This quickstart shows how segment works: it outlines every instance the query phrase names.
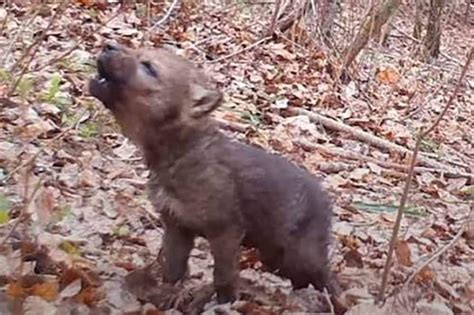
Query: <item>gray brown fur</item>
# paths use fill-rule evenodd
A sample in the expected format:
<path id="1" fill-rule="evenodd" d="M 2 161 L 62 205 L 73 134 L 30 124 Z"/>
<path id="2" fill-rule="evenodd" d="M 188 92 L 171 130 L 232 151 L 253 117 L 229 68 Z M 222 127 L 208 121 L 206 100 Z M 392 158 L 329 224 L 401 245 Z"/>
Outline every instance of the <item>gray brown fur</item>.
<path id="1" fill-rule="evenodd" d="M 214 260 L 214 285 L 220 304 L 236 299 L 239 270 L 238 260 L 241 243 L 258 248 L 265 264 L 290 280 L 296 289 L 312 284 L 319 290 L 328 284 L 328 248 L 332 211 L 329 198 L 315 178 L 306 171 L 292 164 L 282 157 L 270 154 L 261 149 L 232 140 L 221 133 L 209 114 L 221 103 L 222 94 L 210 85 L 200 70 L 184 59 L 165 50 L 134 50 L 109 44 L 99 58 L 99 74 L 107 81 L 91 80 L 90 92 L 100 100 L 113 112 L 125 135 L 132 139 L 142 149 L 152 174 L 149 184 L 152 202 L 160 213 L 165 226 L 163 251 L 164 257 L 164 282 L 174 283 L 182 279 L 186 271 L 188 258 L 195 236 L 203 236 L 209 241 Z"/>

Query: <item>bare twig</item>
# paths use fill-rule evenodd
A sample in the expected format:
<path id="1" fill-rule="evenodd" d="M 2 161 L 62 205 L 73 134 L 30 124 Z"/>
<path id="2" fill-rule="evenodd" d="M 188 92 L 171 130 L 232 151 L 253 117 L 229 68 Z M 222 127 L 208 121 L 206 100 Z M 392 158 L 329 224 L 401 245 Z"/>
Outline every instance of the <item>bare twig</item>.
<path id="1" fill-rule="evenodd" d="M 334 306 L 331 300 L 331 298 L 329 293 L 327 289 L 328 288 L 324 288 L 324 296 L 329 306 L 330 310 L 330 314 L 334 315 L 335 313 Z"/>
<path id="2" fill-rule="evenodd" d="M 3 57 L 2 64 L 5 65 L 7 64 L 15 43 L 16 43 L 18 36 L 22 35 L 23 34 L 23 30 L 29 26 L 34 20 L 38 15 L 41 10 L 45 4 L 42 4 L 37 10 L 32 12 L 29 19 L 18 28 L 10 41 L 10 44 L 8 48 Z M 12 67 L 12 69 L 14 69 L 18 63 L 22 61 L 24 56 L 27 56 L 29 50 L 32 46 L 30 45 L 22 56 Z"/>
<path id="3" fill-rule="evenodd" d="M 216 63 L 233 57 L 246 51 L 250 50 L 255 47 L 271 39 L 272 38 L 270 35 L 259 40 L 248 46 L 238 50 L 228 55 L 206 62 L 209 63 Z"/>
<path id="4" fill-rule="evenodd" d="M 59 4 L 54 15 L 50 19 L 49 23 L 43 31 L 41 35 L 37 37 L 35 41 L 30 44 L 25 50 L 23 54 L 11 68 L 9 71 L 13 73 L 22 62 L 25 58 L 30 57 L 30 61 L 36 53 L 37 49 L 33 50 L 35 48 L 41 43 L 48 34 L 49 31 L 54 24 L 57 18 L 59 17 L 68 1 L 65 0 Z M 40 12 L 41 8 L 35 13 Z"/>
<path id="5" fill-rule="evenodd" d="M 58 18 L 63 12 L 70 0 L 63 0 L 59 5 L 55 13 L 51 18 L 49 23 L 43 32 L 28 48 L 23 55 L 13 67 L 12 66 L 11 72 L 13 72 L 23 59 L 24 59 L 28 56 L 29 58 L 23 67 L 15 82 L 10 90 L 8 94 L 10 96 L 14 93 L 20 82 L 23 77 L 27 71 L 30 64 L 34 58 L 39 49 L 40 44 L 45 38 L 48 34 L 49 31 L 54 24 Z"/>
<path id="6" fill-rule="evenodd" d="M 1 246 L 5 245 L 7 241 L 15 231 L 19 225 L 25 218 L 27 209 L 28 209 L 35 197 L 37 192 L 41 186 L 42 182 L 41 178 L 36 184 L 33 191 L 30 196 L 27 197 L 20 212 L 18 219 L 7 234 L 2 241 Z"/>
<path id="7" fill-rule="evenodd" d="M 43 150 L 41 147 L 32 157 L 25 162 L 19 165 L 10 172 L 7 175 L 4 180 L 6 182 L 16 173 L 20 170 L 27 166 L 32 164 Z"/>
<path id="8" fill-rule="evenodd" d="M 427 130 L 420 130 L 410 164 L 410 171 L 408 175 L 403 193 L 398 210 L 396 219 L 393 230 L 386 261 L 383 273 L 380 291 L 377 300 L 382 301 L 387 283 L 389 272 L 391 266 L 395 244 L 397 240 L 405 205 L 408 198 L 408 194 L 412 178 L 414 173 L 414 169 L 421 141 L 426 136 L 436 128 L 445 115 L 459 91 L 474 54 L 474 48 L 471 48 L 467 59 L 458 82 L 452 94 L 443 110 L 432 125 Z"/>
<path id="9" fill-rule="evenodd" d="M 419 112 L 429 103 L 431 99 L 428 98 L 419 106 L 411 112 L 406 115 L 405 118 L 406 119 L 412 118 L 415 115 Z M 437 95 L 443 86 L 444 85 L 440 83 L 436 89 L 433 93 L 429 93 L 432 95 Z M 452 70 L 451 73 L 453 72 Z"/>
<path id="10" fill-rule="evenodd" d="M 454 91 L 449 100 L 447 104 L 443 110 L 439 115 L 437 119 L 431 127 L 427 130 L 423 132 L 423 136 L 425 136 L 432 132 L 439 124 L 442 119 L 445 115 L 450 106 L 457 95 L 458 94 L 461 87 L 461 84 L 466 74 L 474 55 L 474 48 L 472 47 L 471 47 L 467 60 L 464 66 L 458 83 L 456 86 Z"/>
<path id="11" fill-rule="evenodd" d="M 179 0 L 174 0 L 173 2 L 168 9 L 168 10 L 163 17 L 152 26 L 148 31 L 149 32 L 150 32 L 162 24 L 169 18 L 173 11 L 176 5 L 178 4 Z"/>
<path id="12" fill-rule="evenodd" d="M 412 282 L 414 278 L 418 275 L 420 271 L 428 265 L 430 264 L 438 258 L 458 241 L 462 235 L 464 231 L 465 224 L 463 224 L 463 225 L 458 232 L 448 244 L 441 248 L 434 254 L 428 259 L 419 266 L 410 276 L 405 283 L 405 286 Z"/>
<path id="13" fill-rule="evenodd" d="M 401 199 L 397 214 L 396 220 L 394 225 L 393 230 L 392 236 L 389 244 L 389 248 L 385 265 L 382 277 L 382 282 L 378 297 L 378 301 L 382 301 L 384 294 L 388 278 L 388 274 L 391 266 L 393 255 L 397 238 L 398 238 L 398 232 L 400 228 L 404 210 L 406 202 L 408 198 L 411 181 L 413 177 L 416 160 L 419 150 L 422 138 L 423 138 L 423 134 L 421 131 L 417 139 L 415 147 L 410 163 L 410 167 L 406 182 Z"/>
<path id="14" fill-rule="evenodd" d="M 53 58 L 46 63 L 33 70 L 35 71 L 39 71 L 59 61 L 63 59 L 69 55 L 76 49 L 78 48 L 79 44 L 76 44 L 74 45 L 62 54 L 58 56 Z"/>

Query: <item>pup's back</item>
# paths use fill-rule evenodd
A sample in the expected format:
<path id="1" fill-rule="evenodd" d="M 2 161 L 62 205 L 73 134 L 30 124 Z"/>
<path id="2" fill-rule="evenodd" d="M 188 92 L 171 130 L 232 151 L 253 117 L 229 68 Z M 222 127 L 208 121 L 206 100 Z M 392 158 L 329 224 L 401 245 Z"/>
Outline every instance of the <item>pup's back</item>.
<path id="1" fill-rule="evenodd" d="M 294 286 L 303 287 L 311 283 L 320 289 L 325 285 L 327 277 L 327 246 L 329 242 L 329 232 L 331 224 L 331 205 L 327 195 L 322 189 L 316 178 L 303 169 L 297 167 L 280 156 L 270 154 L 258 148 L 226 139 L 216 143 L 216 153 L 220 156 L 220 160 L 231 170 L 236 184 L 239 206 L 244 218 L 246 233 L 246 242 L 258 248 L 261 253 L 266 264 L 274 268 L 280 269 L 281 273 L 292 280 Z"/>

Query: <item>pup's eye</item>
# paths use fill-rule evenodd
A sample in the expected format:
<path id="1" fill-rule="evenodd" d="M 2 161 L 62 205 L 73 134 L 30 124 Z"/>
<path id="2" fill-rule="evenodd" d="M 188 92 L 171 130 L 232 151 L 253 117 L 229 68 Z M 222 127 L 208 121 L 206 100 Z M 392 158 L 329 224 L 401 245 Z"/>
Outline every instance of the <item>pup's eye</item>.
<path id="1" fill-rule="evenodd" d="M 152 62 L 146 61 L 142 61 L 141 64 L 144 68 L 147 74 L 156 78 L 158 75 L 157 71 L 156 70 L 151 63 Z"/>

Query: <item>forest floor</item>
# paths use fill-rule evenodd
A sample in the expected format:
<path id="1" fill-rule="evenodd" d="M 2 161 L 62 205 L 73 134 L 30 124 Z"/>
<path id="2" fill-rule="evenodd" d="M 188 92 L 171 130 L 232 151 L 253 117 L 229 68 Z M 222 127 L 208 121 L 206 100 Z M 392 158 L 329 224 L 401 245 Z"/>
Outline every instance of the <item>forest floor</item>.
<path id="1" fill-rule="evenodd" d="M 150 295 L 152 281 L 124 280 L 129 272 L 154 262 L 160 249 L 162 232 L 159 218 L 146 197 L 147 172 L 138 149 L 121 134 L 109 112 L 87 93 L 88 80 L 95 74 L 95 58 L 106 38 L 135 46 L 145 43 L 178 45 L 177 52 L 200 64 L 225 93 L 225 102 L 216 115 L 231 136 L 285 156 L 321 177 L 334 202 L 333 241 L 331 252 L 332 267 L 344 288 L 343 297 L 351 314 L 470 314 L 474 313 L 474 225 L 473 221 L 474 179 L 474 74 L 471 66 L 452 105 L 436 130 L 421 141 L 420 163 L 415 173 L 388 282 L 386 303 L 382 308 L 373 305 L 381 284 L 382 273 L 411 155 L 419 128 L 432 125 L 454 92 L 474 36 L 474 28 L 463 17 L 463 9 L 454 10 L 444 22 L 440 57 L 430 63 L 420 62 L 414 53 L 418 44 L 412 36 L 412 10 L 405 6 L 392 22 L 394 26 L 385 47 L 372 43 L 362 51 L 349 83 L 337 80 L 341 62 L 336 53 L 320 45 L 295 42 L 304 32 L 292 31 L 278 38 L 265 38 L 273 5 L 240 3 L 226 7 L 188 1 L 167 18 L 163 13 L 170 3 L 152 8 L 150 21 L 143 17 L 144 7 L 138 4 L 136 9 L 102 1 L 75 1 L 57 15 L 48 7 L 21 5 L 0 9 L 0 22 L 3 26 L 0 41 L 0 236 L 0 314 L 163 314 Z M 242 299 L 231 305 L 217 305 L 214 298 L 205 305 L 206 314 L 263 314 L 318 313 L 327 302 L 325 295 L 310 288 L 293 292 L 288 281 L 265 271 L 253 249 L 243 249 L 241 257 Z M 178 300 L 167 301 L 181 310 L 212 281 L 212 260 L 205 240 L 199 239 L 191 255 L 189 277 Z M 350 29 L 340 23 L 335 42 L 347 46 Z M 363 16 L 363 6 L 343 9 L 344 17 Z M 310 117 L 312 112 L 334 121 L 335 125 Z M 32 55 L 23 77 L 19 75 Z M 163 17 L 163 23 L 150 27 Z"/>

